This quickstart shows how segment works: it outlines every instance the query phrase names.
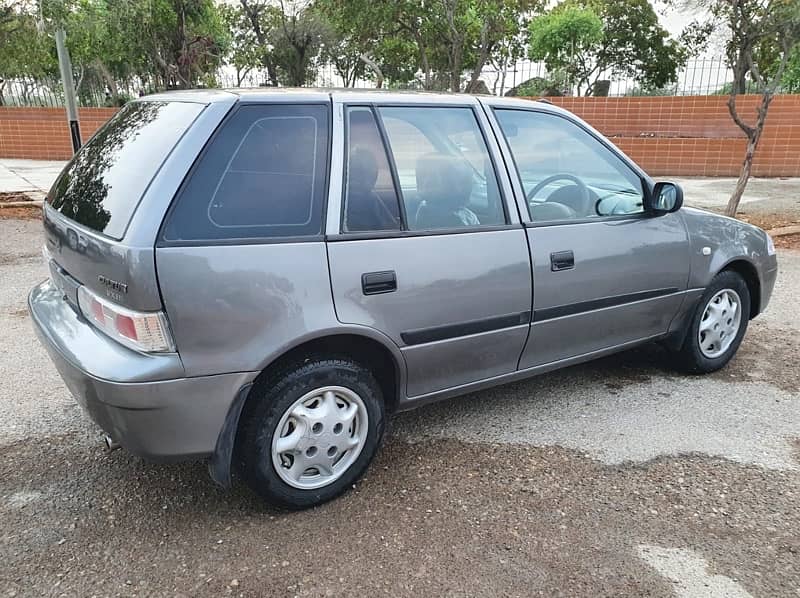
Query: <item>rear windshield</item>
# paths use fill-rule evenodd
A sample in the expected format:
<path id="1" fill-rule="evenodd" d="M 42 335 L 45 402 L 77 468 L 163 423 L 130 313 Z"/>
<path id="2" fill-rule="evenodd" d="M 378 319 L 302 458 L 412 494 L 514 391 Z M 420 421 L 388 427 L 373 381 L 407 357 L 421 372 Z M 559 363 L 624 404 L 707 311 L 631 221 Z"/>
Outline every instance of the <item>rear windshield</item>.
<path id="1" fill-rule="evenodd" d="M 179 102 L 144 101 L 127 104 L 81 149 L 67 166 L 51 190 L 49 200 L 51 207 L 77 223 L 116 239 L 121 239 L 130 220 L 146 188 L 169 153 L 203 108 L 204 104 Z"/>

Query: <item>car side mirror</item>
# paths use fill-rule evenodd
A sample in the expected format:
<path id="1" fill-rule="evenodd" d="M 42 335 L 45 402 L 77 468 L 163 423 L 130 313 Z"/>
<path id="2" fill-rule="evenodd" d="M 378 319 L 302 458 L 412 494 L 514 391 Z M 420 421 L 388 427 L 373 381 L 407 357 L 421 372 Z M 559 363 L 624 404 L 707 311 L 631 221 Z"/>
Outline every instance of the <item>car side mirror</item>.
<path id="1" fill-rule="evenodd" d="M 675 212 L 683 206 L 683 191 L 679 184 L 668 182 L 659 182 L 655 184 L 651 196 L 650 206 L 651 211 L 657 214 L 663 214 Z"/>

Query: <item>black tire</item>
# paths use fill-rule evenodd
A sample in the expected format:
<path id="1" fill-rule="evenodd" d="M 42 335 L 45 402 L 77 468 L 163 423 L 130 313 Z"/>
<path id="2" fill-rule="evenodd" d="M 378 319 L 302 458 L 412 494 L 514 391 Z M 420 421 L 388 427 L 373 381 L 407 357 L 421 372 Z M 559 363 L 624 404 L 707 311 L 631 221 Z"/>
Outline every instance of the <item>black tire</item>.
<path id="1" fill-rule="evenodd" d="M 240 471 L 247 484 L 266 501 L 274 505 L 294 510 L 305 509 L 322 504 L 340 495 L 353 485 L 364 473 L 380 447 L 385 429 L 385 415 L 384 402 L 380 387 L 372 373 L 362 365 L 347 358 L 316 356 L 289 365 L 267 376 L 253 388 L 241 417 L 237 438 L 236 453 Z M 297 401 L 307 393 L 328 386 L 340 386 L 355 392 L 363 402 L 367 415 L 367 437 L 359 455 L 338 479 L 323 487 L 312 489 L 302 489 L 291 486 L 276 472 L 272 457 L 272 441 L 278 425 L 285 412 Z"/>
<path id="2" fill-rule="evenodd" d="M 682 346 L 677 353 L 677 364 L 680 369 L 688 373 L 697 374 L 709 373 L 720 369 L 725 366 L 736 353 L 746 332 L 750 315 L 750 309 L 751 299 L 748 287 L 741 275 L 731 270 L 725 270 L 716 275 L 706 289 L 701 298 L 690 321 L 688 330 Z M 740 299 L 740 305 L 741 315 L 739 328 L 733 341 L 721 355 L 711 358 L 705 355 L 700 348 L 699 334 L 701 321 L 709 301 L 719 292 L 724 289 L 730 289 L 736 292 Z"/>

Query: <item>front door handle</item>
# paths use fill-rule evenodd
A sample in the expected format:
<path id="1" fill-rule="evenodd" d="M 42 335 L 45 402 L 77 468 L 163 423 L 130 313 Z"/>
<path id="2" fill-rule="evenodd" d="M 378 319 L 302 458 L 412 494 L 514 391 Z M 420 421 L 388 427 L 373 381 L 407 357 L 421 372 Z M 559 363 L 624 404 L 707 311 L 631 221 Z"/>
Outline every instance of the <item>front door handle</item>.
<path id="1" fill-rule="evenodd" d="M 361 278 L 362 284 L 362 290 L 364 295 L 372 295 L 393 292 L 397 290 L 397 284 L 396 273 L 393 271 L 382 271 L 378 272 L 363 273 Z"/>
<path id="2" fill-rule="evenodd" d="M 559 271 L 573 269 L 575 266 L 574 255 L 572 250 L 554 252 L 550 254 L 551 267 L 551 271 Z"/>

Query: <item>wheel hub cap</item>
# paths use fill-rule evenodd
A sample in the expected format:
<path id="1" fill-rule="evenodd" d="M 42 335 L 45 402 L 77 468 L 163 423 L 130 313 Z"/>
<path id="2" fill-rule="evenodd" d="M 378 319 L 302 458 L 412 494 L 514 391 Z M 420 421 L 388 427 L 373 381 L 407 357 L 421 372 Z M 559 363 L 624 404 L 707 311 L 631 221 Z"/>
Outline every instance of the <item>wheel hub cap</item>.
<path id="1" fill-rule="evenodd" d="M 272 464 L 283 481 L 293 487 L 301 489 L 315 489 L 331 484 L 345 473 L 358 457 L 365 443 L 367 434 L 367 414 L 365 406 L 358 394 L 347 388 L 336 386 L 329 386 L 314 390 L 306 394 L 289 407 L 280 420 L 273 435 L 272 446 Z"/>
<path id="2" fill-rule="evenodd" d="M 739 295 L 733 289 L 723 289 L 716 293 L 708 302 L 701 318 L 698 334 L 699 346 L 702 353 L 705 357 L 713 359 L 719 357 L 726 352 L 736 338 L 741 322 L 741 303 Z"/>

